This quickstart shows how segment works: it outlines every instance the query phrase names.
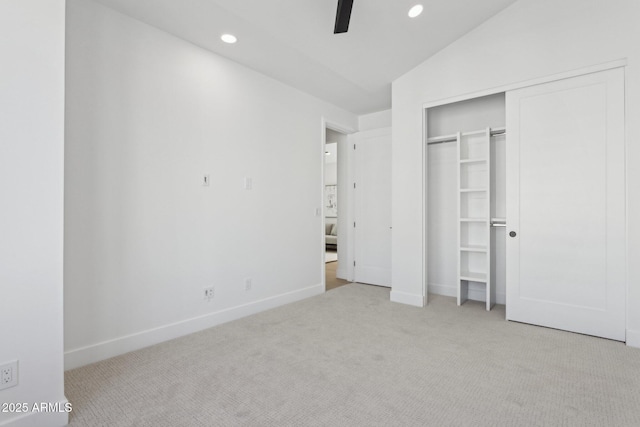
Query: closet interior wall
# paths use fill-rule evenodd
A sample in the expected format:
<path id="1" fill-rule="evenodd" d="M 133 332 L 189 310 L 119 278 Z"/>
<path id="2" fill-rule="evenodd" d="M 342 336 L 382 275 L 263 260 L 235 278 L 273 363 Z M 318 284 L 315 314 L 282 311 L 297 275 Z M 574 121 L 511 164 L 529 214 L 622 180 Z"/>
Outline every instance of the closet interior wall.
<path id="1" fill-rule="evenodd" d="M 457 216 L 457 199 L 459 192 L 457 181 L 457 154 L 455 141 L 427 145 L 427 220 L 427 284 L 429 293 L 456 297 L 457 290 L 457 259 L 458 253 L 457 228 L 459 224 Z M 426 112 L 427 138 L 481 130 L 488 128 L 501 128 L 505 126 L 506 119 L 505 106 L 505 93 L 492 95 L 430 108 Z M 491 189 L 492 217 L 505 218 L 505 156 L 506 138 L 492 138 L 491 147 Z M 491 229 L 492 237 L 492 268 L 496 290 L 496 303 L 505 305 L 505 250 L 506 228 L 496 227 Z M 469 299 L 481 301 L 485 301 L 485 287 L 472 283 L 469 287 Z"/>

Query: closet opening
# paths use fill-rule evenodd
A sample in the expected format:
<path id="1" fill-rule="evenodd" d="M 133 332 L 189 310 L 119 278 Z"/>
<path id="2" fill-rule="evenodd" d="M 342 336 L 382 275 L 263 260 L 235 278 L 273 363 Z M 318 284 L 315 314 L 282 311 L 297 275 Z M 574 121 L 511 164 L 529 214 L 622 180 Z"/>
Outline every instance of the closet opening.
<path id="1" fill-rule="evenodd" d="M 426 239 L 427 293 L 455 297 L 459 306 L 468 300 L 482 301 L 488 311 L 496 304 L 505 304 L 506 214 L 506 117 L 505 92 L 492 95 L 428 108 L 425 112 L 426 136 Z"/>

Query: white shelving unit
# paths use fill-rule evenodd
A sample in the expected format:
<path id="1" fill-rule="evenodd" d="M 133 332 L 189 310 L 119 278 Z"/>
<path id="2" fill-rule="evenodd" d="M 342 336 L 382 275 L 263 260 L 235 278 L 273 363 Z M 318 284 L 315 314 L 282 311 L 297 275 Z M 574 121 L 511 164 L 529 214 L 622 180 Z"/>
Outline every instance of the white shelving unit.
<path id="1" fill-rule="evenodd" d="M 495 303 L 495 289 L 492 285 L 491 262 L 491 152 L 491 140 L 492 130 L 488 128 L 481 131 L 461 133 L 456 133 L 457 155 L 457 175 L 459 195 L 457 199 L 458 233 L 457 239 L 458 245 L 457 269 L 458 273 L 457 288 L 457 304 L 461 305 L 468 300 L 469 284 L 474 283 L 484 285 L 486 293 L 486 310 L 490 310 Z"/>
<path id="2" fill-rule="evenodd" d="M 496 196 L 492 191 L 492 167 L 491 162 L 492 138 L 505 136 L 506 128 L 489 128 L 472 132 L 459 132 L 455 134 L 427 138 L 428 144 L 456 143 L 457 212 L 457 302 L 460 306 L 469 299 L 470 283 L 474 294 L 483 288 L 485 293 L 486 308 L 489 312 L 496 302 L 496 275 L 492 264 L 492 254 L 495 250 L 495 234 L 491 227 L 505 227 L 505 218 L 492 217 L 496 204 Z"/>

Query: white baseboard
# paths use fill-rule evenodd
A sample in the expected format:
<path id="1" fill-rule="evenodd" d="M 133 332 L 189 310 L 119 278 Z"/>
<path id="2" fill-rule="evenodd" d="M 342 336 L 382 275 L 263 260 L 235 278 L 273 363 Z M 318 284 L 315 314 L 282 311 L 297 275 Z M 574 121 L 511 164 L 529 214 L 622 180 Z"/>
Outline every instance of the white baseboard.
<path id="1" fill-rule="evenodd" d="M 424 295 L 411 294 L 392 290 L 390 293 L 390 300 L 393 302 L 405 304 L 420 307 L 424 307 Z"/>
<path id="2" fill-rule="evenodd" d="M 441 295 L 443 296 L 456 297 L 457 295 L 457 290 L 455 285 L 446 285 L 429 283 L 427 288 L 429 294 Z"/>
<path id="3" fill-rule="evenodd" d="M 640 348 L 640 331 L 631 330 L 627 330 L 626 333 L 626 345 L 630 347 Z"/>
<path id="4" fill-rule="evenodd" d="M 448 285 L 429 283 L 428 286 L 428 293 L 433 294 L 446 296 L 453 297 L 457 297 L 457 289 L 455 285 Z M 476 301 L 485 301 L 485 292 L 484 288 L 480 289 L 474 289 L 470 287 L 468 294 L 469 299 Z M 500 293 L 496 292 L 496 303 L 504 305 L 506 302 L 506 297 L 505 293 Z"/>
<path id="5" fill-rule="evenodd" d="M 313 286 L 227 309 L 148 330 L 65 352 L 65 370 L 72 369 L 166 341 L 193 333 L 286 304 L 324 293 L 324 284 L 318 284 Z"/>
<path id="6" fill-rule="evenodd" d="M 42 427 L 62 427 L 67 425 L 69 420 L 69 414 L 66 412 L 28 412 L 30 413 L 25 413 L 18 417 L 10 420 L 5 421 L 0 424 L 1 427 L 31 427 L 35 426 Z M 57 408 L 65 408 L 65 406 L 69 401 L 65 399 L 57 402 Z"/>

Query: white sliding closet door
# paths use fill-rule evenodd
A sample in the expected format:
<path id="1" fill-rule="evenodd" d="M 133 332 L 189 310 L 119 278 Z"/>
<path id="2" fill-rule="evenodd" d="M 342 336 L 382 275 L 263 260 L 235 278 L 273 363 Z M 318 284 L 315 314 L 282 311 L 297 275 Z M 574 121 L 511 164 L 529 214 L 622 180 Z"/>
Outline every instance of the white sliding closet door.
<path id="1" fill-rule="evenodd" d="M 625 341 L 625 238 L 624 72 L 621 68 L 530 87 L 507 93 L 507 303 L 507 319 L 613 339 Z"/>
<path id="2" fill-rule="evenodd" d="M 355 209 L 355 262 L 354 277 L 356 282 L 391 287 L 391 129 L 383 129 L 359 133 L 356 138 L 355 165 L 356 188 L 354 189 Z"/>

